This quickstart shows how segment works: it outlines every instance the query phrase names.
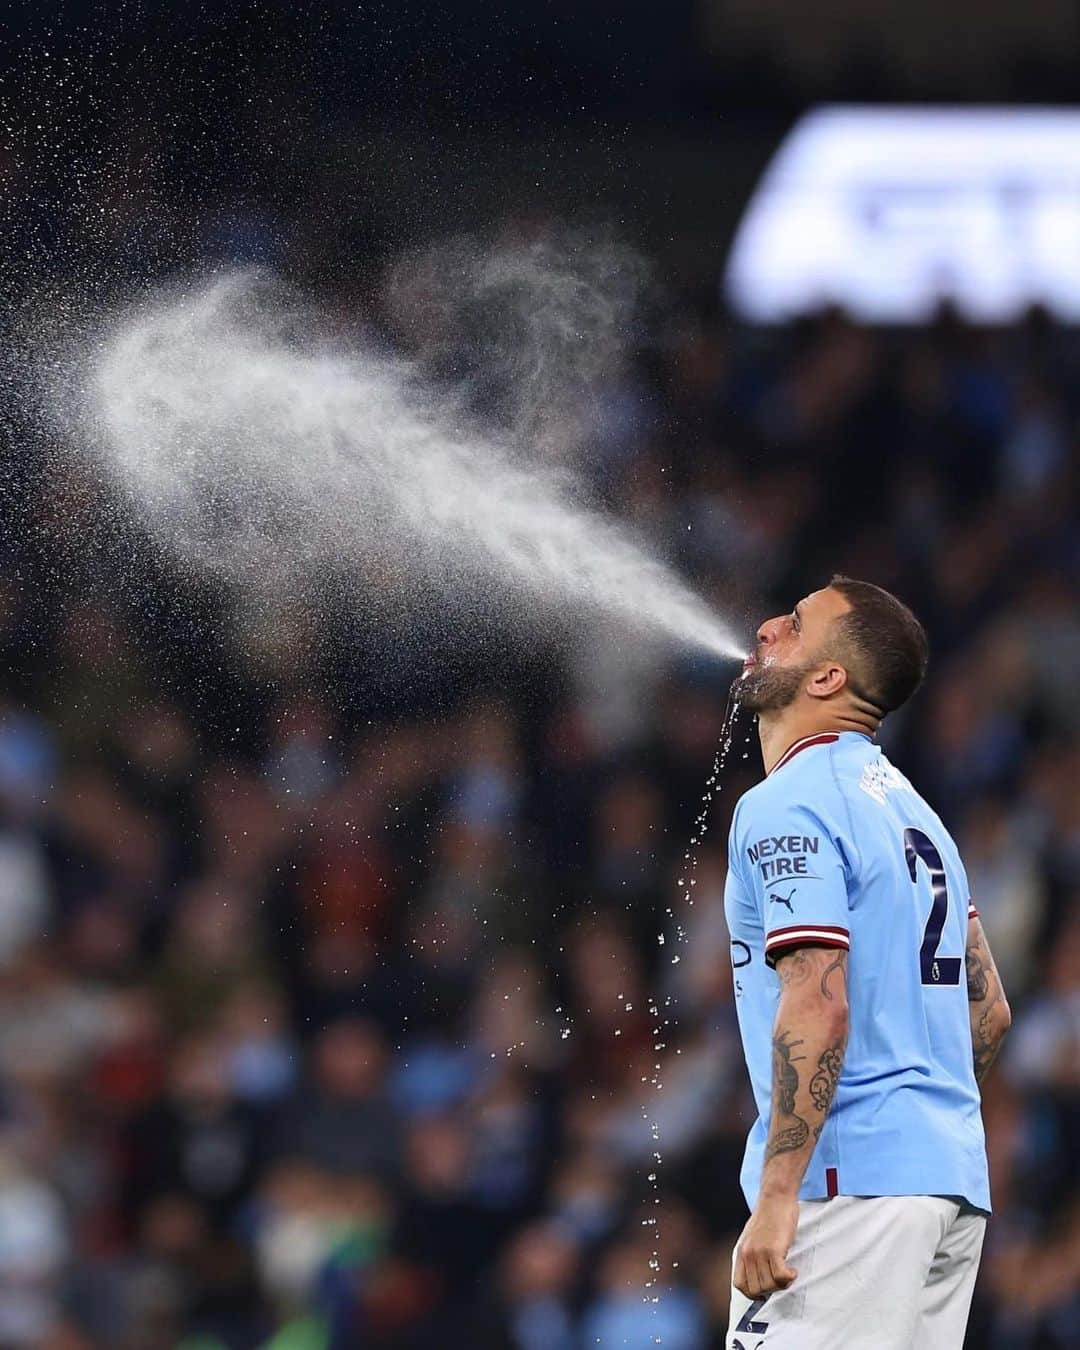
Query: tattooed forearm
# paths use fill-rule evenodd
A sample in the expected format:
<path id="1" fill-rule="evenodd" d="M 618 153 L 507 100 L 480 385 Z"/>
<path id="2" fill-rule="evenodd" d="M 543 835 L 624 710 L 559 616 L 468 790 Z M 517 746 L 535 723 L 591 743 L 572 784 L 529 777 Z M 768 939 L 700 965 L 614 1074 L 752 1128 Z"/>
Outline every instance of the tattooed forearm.
<path id="1" fill-rule="evenodd" d="M 811 946 L 790 951 L 776 961 L 781 988 L 772 1045 L 773 1075 L 771 1108 L 762 1182 L 763 1189 L 790 1196 L 796 1194 L 834 1099 L 841 1073 L 847 1036 L 848 1016 L 845 975 L 846 952 Z"/>
<path id="2" fill-rule="evenodd" d="M 772 1043 L 772 1109 L 764 1158 L 772 1184 L 789 1188 L 800 1180 L 831 1108 L 840 1078 L 848 1032 L 848 1008 L 846 1004 L 846 952 L 808 946 L 783 955 L 775 966 L 782 988 Z"/>

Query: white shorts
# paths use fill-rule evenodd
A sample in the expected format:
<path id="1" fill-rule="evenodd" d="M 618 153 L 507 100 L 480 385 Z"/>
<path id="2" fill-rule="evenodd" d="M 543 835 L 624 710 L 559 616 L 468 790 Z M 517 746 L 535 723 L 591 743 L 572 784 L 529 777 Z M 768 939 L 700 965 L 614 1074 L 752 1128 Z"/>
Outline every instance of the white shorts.
<path id="1" fill-rule="evenodd" d="M 789 1288 L 753 1302 L 732 1286 L 727 1350 L 899 1350 L 961 1350 L 985 1231 L 986 1217 L 947 1198 L 912 1196 L 870 1198 L 839 1196 L 831 1199 L 800 1202 L 796 1235 L 787 1261 L 799 1274 Z"/>

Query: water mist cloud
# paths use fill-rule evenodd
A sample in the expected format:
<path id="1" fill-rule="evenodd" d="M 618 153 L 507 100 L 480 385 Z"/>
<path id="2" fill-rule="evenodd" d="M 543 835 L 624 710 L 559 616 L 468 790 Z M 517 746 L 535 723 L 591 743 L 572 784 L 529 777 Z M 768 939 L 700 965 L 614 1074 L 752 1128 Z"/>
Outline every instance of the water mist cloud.
<path id="1" fill-rule="evenodd" d="M 561 463 L 574 458 L 590 428 L 599 382 L 619 371 L 651 279 L 643 256 L 616 242 L 585 241 L 568 232 L 492 249 L 469 237 L 458 237 L 402 258 L 391 270 L 382 297 L 385 311 L 428 369 L 460 364 L 463 379 L 472 371 L 494 403 L 512 442 Z"/>
<path id="2" fill-rule="evenodd" d="M 571 477 L 528 464 L 519 435 L 482 432 L 459 398 L 423 377 L 422 367 L 370 344 L 345 350 L 316 339 L 317 317 L 300 310 L 263 278 L 237 273 L 185 295 L 164 297 L 131 311 L 101 340 L 82 376 L 79 416 L 108 475 L 152 531 L 181 559 L 243 588 L 298 588 L 332 572 L 362 582 L 392 573 L 400 585 L 496 611 L 513 625 L 570 624 L 607 616 L 625 629 L 734 656 L 739 648 L 720 621 L 671 571 L 642 551 L 622 525 L 583 504 Z M 536 381 L 521 380 L 526 389 L 541 389 L 557 364 L 550 358 Z M 588 332 L 580 325 L 572 342 L 588 342 Z"/>

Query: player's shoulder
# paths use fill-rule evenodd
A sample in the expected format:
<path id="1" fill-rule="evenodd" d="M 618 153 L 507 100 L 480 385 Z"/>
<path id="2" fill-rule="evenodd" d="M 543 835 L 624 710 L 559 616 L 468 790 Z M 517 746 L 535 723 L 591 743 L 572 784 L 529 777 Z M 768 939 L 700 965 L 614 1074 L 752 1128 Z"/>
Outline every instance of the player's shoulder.
<path id="1" fill-rule="evenodd" d="M 790 815 L 812 816 L 827 823 L 842 810 L 843 780 L 832 760 L 838 751 L 843 751 L 844 736 L 823 735 L 808 738 L 792 747 L 765 778 L 744 793 L 737 806 L 733 825 L 752 827 L 756 823 L 768 824 Z"/>
<path id="2" fill-rule="evenodd" d="M 865 738 L 857 738 L 861 744 L 852 743 L 856 738 L 850 738 L 848 745 L 838 746 L 833 765 L 836 791 L 843 802 L 851 827 L 863 842 L 874 837 L 873 830 L 863 832 L 863 826 L 872 826 L 884 818 L 896 824 L 932 829 L 934 838 L 953 842 L 939 816 L 914 785 L 889 759 L 881 747 Z"/>
<path id="3" fill-rule="evenodd" d="M 888 758 L 880 748 L 875 745 L 862 763 L 846 774 L 840 773 L 840 781 L 854 818 L 858 820 L 885 814 L 898 823 L 930 830 L 935 840 L 944 842 L 955 851 L 955 843 L 940 816 L 918 789 Z"/>

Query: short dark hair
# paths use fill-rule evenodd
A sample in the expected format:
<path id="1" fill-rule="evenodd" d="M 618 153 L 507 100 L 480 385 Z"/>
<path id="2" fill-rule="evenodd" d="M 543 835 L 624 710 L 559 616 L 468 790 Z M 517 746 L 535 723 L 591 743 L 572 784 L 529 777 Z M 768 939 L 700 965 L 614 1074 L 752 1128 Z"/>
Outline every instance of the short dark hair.
<path id="1" fill-rule="evenodd" d="M 854 657 L 855 670 L 849 674 L 854 692 L 866 698 L 883 716 L 903 705 L 919 687 L 926 673 L 929 647 L 925 629 L 909 607 L 889 592 L 874 584 L 835 574 L 829 586 L 843 595 L 851 608 L 836 621 L 837 630 Z"/>

